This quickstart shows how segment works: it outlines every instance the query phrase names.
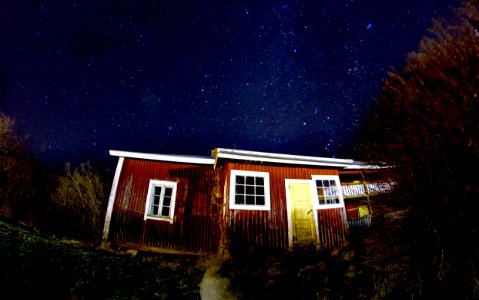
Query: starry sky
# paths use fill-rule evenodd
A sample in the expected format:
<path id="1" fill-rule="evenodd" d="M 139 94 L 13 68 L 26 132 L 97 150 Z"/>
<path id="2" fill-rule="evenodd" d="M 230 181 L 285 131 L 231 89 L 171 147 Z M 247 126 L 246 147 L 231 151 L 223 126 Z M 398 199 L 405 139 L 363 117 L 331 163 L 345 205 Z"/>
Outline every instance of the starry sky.
<path id="1" fill-rule="evenodd" d="M 438 0 L 232 1 L 192 1 L 170 0 L 144 1 L 34 1 L 0 0 L 0 111 L 14 117 L 20 134 L 27 135 L 32 155 L 50 165 L 62 164 L 67 160 L 93 161 L 108 158 L 108 149 L 161 153 L 207 155 L 216 147 L 306 155 L 354 158 L 359 127 L 363 126 L 372 101 L 388 71 L 402 68 L 408 52 L 417 49 L 420 38 L 426 34 L 434 16 L 450 16 L 450 6 L 458 6 L 459 0 Z"/>

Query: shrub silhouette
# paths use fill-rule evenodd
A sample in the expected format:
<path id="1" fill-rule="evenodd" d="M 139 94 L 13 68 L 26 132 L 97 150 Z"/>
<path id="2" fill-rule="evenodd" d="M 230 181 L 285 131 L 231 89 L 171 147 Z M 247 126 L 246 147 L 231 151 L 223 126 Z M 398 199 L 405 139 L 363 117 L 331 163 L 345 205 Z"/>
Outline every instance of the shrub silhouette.
<path id="1" fill-rule="evenodd" d="M 409 54 L 404 69 L 390 72 L 376 101 L 369 127 L 363 139 L 363 159 L 377 162 L 382 161 L 395 168 L 391 175 L 398 184 L 399 197 L 406 203 L 414 207 L 414 223 L 409 232 L 414 265 L 411 269 L 411 278 L 416 278 L 417 294 L 426 298 L 438 294 L 458 298 L 479 296 L 477 251 L 479 238 L 479 204 L 477 200 L 479 195 L 479 110 L 479 1 L 471 0 L 455 11 L 455 19 L 450 22 L 435 20 L 429 35 L 421 39 L 419 51 Z"/>
<path id="2" fill-rule="evenodd" d="M 94 172 L 89 162 L 82 163 L 71 173 L 69 162 L 65 164 L 65 175 L 56 178 L 58 184 L 55 190 L 52 194 L 52 205 L 51 210 L 61 228 L 55 228 L 65 235 L 71 237 L 95 241 L 99 240 L 102 227 L 101 220 L 102 205 L 105 197 L 104 185 L 99 175 Z"/>

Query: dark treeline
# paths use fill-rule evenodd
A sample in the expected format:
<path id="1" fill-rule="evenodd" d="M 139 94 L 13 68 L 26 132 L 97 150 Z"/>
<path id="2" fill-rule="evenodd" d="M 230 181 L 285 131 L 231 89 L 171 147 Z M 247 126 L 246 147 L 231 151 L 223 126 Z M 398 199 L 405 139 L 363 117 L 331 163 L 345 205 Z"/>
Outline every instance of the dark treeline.
<path id="1" fill-rule="evenodd" d="M 451 21 L 435 20 L 429 34 L 421 40 L 419 50 L 409 54 L 404 69 L 390 72 L 376 101 L 370 125 L 363 136 L 363 159 L 377 163 L 384 162 L 391 166 L 391 175 L 398 184 L 396 199 L 412 208 L 411 219 L 400 233 L 406 237 L 402 242 L 409 245 L 405 254 L 409 256 L 411 265 L 407 273 L 409 293 L 415 297 L 430 298 L 437 296 L 448 298 L 475 298 L 479 296 L 479 133 L 479 1 L 472 0 L 463 3 L 462 7 L 455 10 L 455 18 Z"/>
<path id="2" fill-rule="evenodd" d="M 27 224 L 31 226 L 41 227 L 42 229 L 61 236 L 95 242 L 99 241 L 101 228 L 102 212 L 104 210 L 107 185 L 100 175 L 96 173 L 88 162 L 73 168 L 66 162 L 64 174 L 56 174 L 50 171 L 38 161 L 29 156 L 27 141 L 15 132 L 15 120 L 7 115 L 0 113 L 0 214 Z"/>

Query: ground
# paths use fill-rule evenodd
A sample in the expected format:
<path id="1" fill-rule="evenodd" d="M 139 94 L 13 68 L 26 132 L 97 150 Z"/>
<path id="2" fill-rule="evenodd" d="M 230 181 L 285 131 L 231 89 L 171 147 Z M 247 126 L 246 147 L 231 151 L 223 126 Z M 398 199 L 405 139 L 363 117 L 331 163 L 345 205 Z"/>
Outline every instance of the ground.
<path id="1" fill-rule="evenodd" d="M 369 243 L 362 238 L 360 244 L 353 240 L 349 246 L 319 253 L 308 251 L 297 251 L 293 253 L 274 253 L 246 247 L 233 248 L 230 260 L 225 261 L 215 256 L 192 256 L 138 252 L 134 257 L 126 253 L 108 252 L 87 244 L 58 238 L 7 219 L 0 218 L 0 284 L 0 299 L 201 299 L 264 299 L 277 298 L 314 299 L 381 299 L 407 295 L 407 290 L 396 283 L 401 283 L 401 269 L 406 265 L 397 254 L 394 259 L 393 269 L 389 270 L 386 262 L 392 258 L 386 255 L 382 261 L 377 253 L 384 252 L 384 247 L 377 247 L 377 241 L 370 241 L 373 246 L 363 247 Z M 370 231 L 366 237 L 374 236 Z"/>
<path id="2" fill-rule="evenodd" d="M 2 268 L 0 275 L 1 286 L 0 293 L 0 299 L 199 299 L 199 285 L 205 269 L 200 262 L 199 257 L 180 256 L 138 255 L 134 257 L 128 255 L 111 253 L 98 250 L 94 247 L 77 242 L 57 238 L 15 223 L 5 219 L 0 219 L 0 264 Z"/>

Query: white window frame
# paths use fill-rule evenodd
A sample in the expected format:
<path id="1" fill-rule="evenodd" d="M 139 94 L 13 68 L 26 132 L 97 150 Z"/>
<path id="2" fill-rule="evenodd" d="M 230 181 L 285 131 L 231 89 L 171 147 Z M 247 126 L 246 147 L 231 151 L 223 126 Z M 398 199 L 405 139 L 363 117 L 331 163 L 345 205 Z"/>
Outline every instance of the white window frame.
<path id="1" fill-rule="evenodd" d="M 240 170 L 232 170 L 230 174 L 230 182 L 229 205 L 229 209 L 248 210 L 270 210 L 270 188 L 269 173 L 267 172 L 246 171 Z M 264 185 L 264 195 L 265 205 L 257 205 L 237 204 L 235 203 L 236 187 L 236 176 L 243 176 L 262 177 Z"/>
<path id="2" fill-rule="evenodd" d="M 145 211 L 144 216 L 144 220 L 150 219 L 155 220 L 164 221 L 168 221 L 173 224 L 174 218 L 174 214 L 176 198 L 177 182 L 155 180 L 151 179 L 149 183 L 148 195 L 147 195 Z M 172 188 L 172 194 L 171 199 L 169 216 L 165 216 L 153 215 L 149 214 L 150 208 L 155 187 L 167 187 Z M 160 197 L 160 205 L 159 212 L 162 209 L 164 197 Z M 164 188 L 161 195 L 164 195 Z"/>
<path id="3" fill-rule="evenodd" d="M 314 191 L 312 193 L 314 201 L 313 205 L 315 209 L 323 209 L 340 208 L 344 207 L 344 200 L 341 186 L 339 176 L 335 175 L 312 175 L 312 180 L 313 182 L 312 187 Z M 335 181 L 338 193 L 339 203 L 331 204 L 319 204 L 319 196 L 317 192 L 316 180 L 331 180 Z"/>

